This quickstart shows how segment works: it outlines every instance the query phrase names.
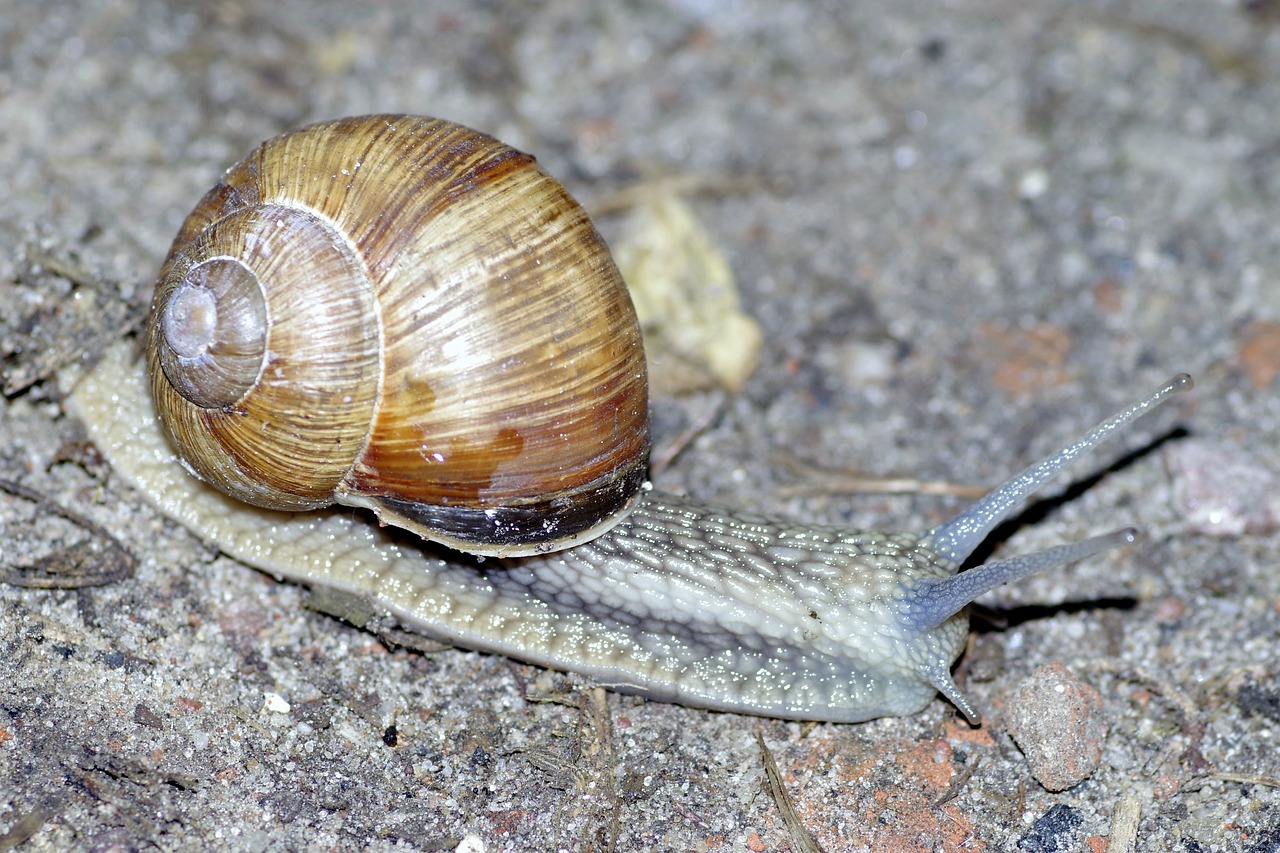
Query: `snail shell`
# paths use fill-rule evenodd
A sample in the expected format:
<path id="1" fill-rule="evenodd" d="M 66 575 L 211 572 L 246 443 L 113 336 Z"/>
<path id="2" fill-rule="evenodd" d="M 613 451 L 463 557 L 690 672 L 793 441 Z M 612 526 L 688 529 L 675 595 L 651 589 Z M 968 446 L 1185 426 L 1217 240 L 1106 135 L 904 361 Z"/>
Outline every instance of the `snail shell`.
<path id="1" fill-rule="evenodd" d="M 335 503 L 372 508 L 382 520 L 472 553 L 510 555 L 566 547 L 608 529 L 634 502 L 648 463 L 647 379 L 640 332 L 626 289 L 606 247 L 581 207 L 528 156 L 484 135 L 448 122 L 410 116 L 374 116 L 318 124 L 269 141 L 227 172 L 182 224 L 160 276 L 148 330 L 152 391 L 165 430 L 191 471 L 227 494 L 259 507 L 306 510 Z"/>
<path id="2" fill-rule="evenodd" d="M 1017 475 L 948 522 L 918 535 L 842 529 L 772 520 L 662 494 L 643 483 L 648 438 L 643 353 L 630 302 L 605 247 L 577 204 L 528 157 L 475 132 L 439 120 L 375 115 L 317 125 L 269 141 L 226 174 L 185 222 L 162 273 L 148 330 L 152 414 L 142 370 L 116 346 L 69 401 L 114 467 L 166 513 L 233 556 L 279 576 L 357 594 L 404 624 L 436 639 L 585 674 L 617 690 L 703 707 L 798 719 L 852 721 L 917 712 L 940 691 L 973 721 L 978 713 L 951 678 L 950 667 L 965 645 L 968 603 L 995 586 L 1134 540 L 1131 528 L 958 572 L 967 557 L 1018 504 L 1091 448 L 1192 382 L 1182 375 Z M 372 508 L 381 519 L 474 554 L 526 555 L 482 564 L 388 536 L 349 513 L 270 512 L 323 506 L 331 502 Z M 173 453 L 206 484 L 182 474 Z"/>

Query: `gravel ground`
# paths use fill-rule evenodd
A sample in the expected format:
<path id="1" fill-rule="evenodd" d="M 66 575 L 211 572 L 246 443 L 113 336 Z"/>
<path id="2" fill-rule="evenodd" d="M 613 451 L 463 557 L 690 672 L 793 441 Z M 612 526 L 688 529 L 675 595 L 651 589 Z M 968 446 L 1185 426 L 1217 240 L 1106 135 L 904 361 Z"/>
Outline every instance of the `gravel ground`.
<path id="1" fill-rule="evenodd" d="M 13 581 L 61 567 L 101 583 L 67 590 L 0 585 L 0 846 L 28 849 L 803 850 L 806 831 L 823 851 L 1044 850 L 1280 850 L 1280 584 L 1277 541 L 1280 411 L 1280 11 L 1274 2 L 1074 3 L 1067 0 L 837 3 L 681 0 L 652 4 L 386 2 L 364 12 L 330 0 L 203 4 L 0 0 L 0 478 L 0 570 Z M 1132 522 L 1146 533 L 1137 545 L 991 594 L 958 674 L 987 719 L 973 729 L 941 697 L 915 716 L 853 725 L 805 725 L 694 710 L 595 691 L 581 680 L 466 651 L 420 652 L 310 609 L 307 592 L 241 566 L 158 515 L 105 464 L 63 410 L 56 374 L 136 330 L 170 235 L 217 174 L 262 139 L 311 120 L 378 111 L 429 113 L 473 125 L 533 153 L 591 209 L 634 184 L 673 175 L 704 187 L 686 198 L 735 272 L 745 308 L 765 331 L 759 367 L 737 393 L 706 391 L 654 399 L 659 449 L 696 435 L 657 480 L 663 487 L 790 517 L 891 530 L 926 530 L 964 505 L 957 496 L 871 494 L 833 485 L 815 469 L 992 485 L 1181 369 L 1196 375 L 1198 387 L 1113 445 L 1004 530 L 986 553 L 1017 554 Z M 1098 753 L 1097 767 L 1077 784 L 1028 760 L 1054 749 L 1012 740 L 1005 722 L 1037 684 L 1061 684 L 1077 701 L 1054 710 L 1083 739 L 1059 749 Z M 600 227 L 616 240 L 620 218 L 604 215 Z"/>

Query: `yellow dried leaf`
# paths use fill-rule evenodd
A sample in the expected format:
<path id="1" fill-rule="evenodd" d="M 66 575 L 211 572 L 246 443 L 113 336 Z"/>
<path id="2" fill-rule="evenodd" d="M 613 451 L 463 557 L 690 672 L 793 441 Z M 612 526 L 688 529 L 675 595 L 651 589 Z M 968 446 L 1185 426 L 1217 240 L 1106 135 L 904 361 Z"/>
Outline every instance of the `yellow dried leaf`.
<path id="1" fill-rule="evenodd" d="M 758 322 L 741 310 L 738 292 L 730 266 L 689 207 L 673 189 L 659 187 L 639 195 L 625 222 L 624 233 L 613 252 L 629 288 L 641 323 L 650 364 L 651 382 L 657 389 L 671 393 L 706 388 L 714 383 L 736 392 L 757 365 L 762 338 Z"/>

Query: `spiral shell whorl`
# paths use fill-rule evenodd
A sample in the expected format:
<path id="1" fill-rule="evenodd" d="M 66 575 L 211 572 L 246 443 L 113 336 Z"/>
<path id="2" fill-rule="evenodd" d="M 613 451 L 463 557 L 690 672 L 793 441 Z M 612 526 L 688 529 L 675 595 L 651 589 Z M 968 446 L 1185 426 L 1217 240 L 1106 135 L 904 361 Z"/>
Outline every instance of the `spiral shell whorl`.
<path id="1" fill-rule="evenodd" d="M 239 210 L 210 225 L 188 252 L 176 253 L 157 292 L 150 331 L 152 356 L 164 370 L 153 372 L 153 393 L 172 441 L 199 476 L 243 501 L 279 509 L 304 509 L 327 505 L 360 453 L 377 397 L 378 321 L 372 290 L 360 260 L 328 223 L 295 207 L 263 206 Z M 187 341 L 175 339 L 175 331 L 190 331 L 197 339 L 205 322 L 178 322 L 186 303 L 195 303 L 198 313 L 214 317 L 213 344 L 198 354 L 184 355 Z M 331 292 L 322 283 L 339 277 L 351 285 Z M 231 354 L 229 368 L 215 368 Z"/>
<path id="2" fill-rule="evenodd" d="M 230 407 L 256 382 L 265 352 L 268 323 L 264 296 L 256 275 L 240 262 L 224 258 L 215 258 L 192 267 L 168 293 L 158 315 L 159 356 L 165 375 L 182 397 L 203 408 Z"/>
<path id="3" fill-rule="evenodd" d="M 225 174 L 183 225 L 157 290 L 151 327 L 154 395 L 171 439 L 191 469 L 234 496 L 265 507 L 294 509 L 336 502 L 372 508 L 385 521 L 477 554 L 519 554 L 565 547 L 606 528 L 632 503 L 646 471 L 648 446 L 646 377 L 642 344 L 630 300 L 607 249 L 581 208 L 532 158 L 473 131 L 442 121 L 406 116 L 371 116 L 315 125 L 268 141 Z M 254 300 L 255 282 L 261 287 L 264 324 L 244 319 Z M 231 367 L 207 364 L 224 351 L 237 356 Z M 265 341 L 245 333 L 265 325 Z M 211 331 L 215 315 L 230 331 Z"/>

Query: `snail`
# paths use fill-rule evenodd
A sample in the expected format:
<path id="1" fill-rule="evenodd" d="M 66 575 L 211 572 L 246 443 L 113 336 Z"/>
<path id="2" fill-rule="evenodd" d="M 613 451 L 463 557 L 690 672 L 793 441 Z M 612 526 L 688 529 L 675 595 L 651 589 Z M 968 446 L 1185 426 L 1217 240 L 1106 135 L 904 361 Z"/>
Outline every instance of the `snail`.
<path id="1" fill-rule="evenodd" d="M 921 711 L 939 691 L 973 722 L 980 718 L 949 670 L 966 643 L 968 603 L 998 585 L 1135 539 L 1132 528 L 960 571 L 961 564 L 1013 507 L 1096 444 L 1192 382 L 1183 374 L 1014 478 L 950 521 L 920 535 L 897 535 L 778 521 L 660 493 L 645 480 L 649 445 L 644 352 L 631 304 L 607 248 L 580 206 L 529 157 L 482 134 L 443 120 L 383 114 L 317 124 L 269 140 L 224 175 L 183 224 L 161 273 L 148 324 L 146 369 L 121 345 L 112 349 L 72 394 L 71 405 L 116 469 L 167 514 L 228 554 L 278 577 L 353 593 L 417 632 L 452 644 L 582 674 L 614 690 L 692 706 L 790 719 L 851 722 Z M 379 521 L 448 547 L 428 546 L 333 504 L 370 510 Z"/>

